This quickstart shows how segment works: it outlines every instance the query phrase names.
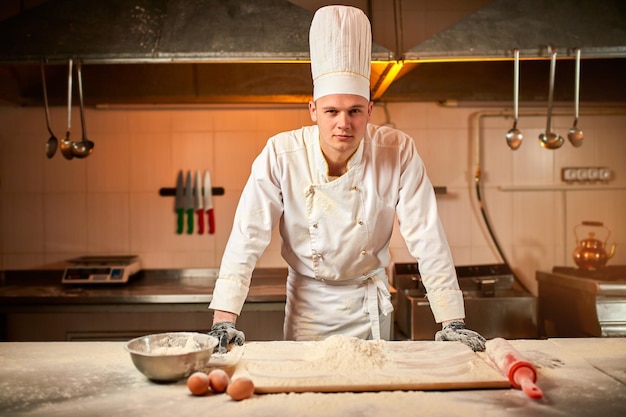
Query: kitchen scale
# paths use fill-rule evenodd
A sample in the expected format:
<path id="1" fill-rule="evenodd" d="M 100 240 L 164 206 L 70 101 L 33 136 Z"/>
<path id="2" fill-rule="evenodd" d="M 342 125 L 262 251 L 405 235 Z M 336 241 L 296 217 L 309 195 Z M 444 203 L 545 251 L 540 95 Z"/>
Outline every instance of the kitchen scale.
<path id="1" fill-rule="evenodd" d="M 67 284 L 99 284 L 126 283 L 132 275 L 140 271 L 140 263 L 137 255 L 125 255 L 121 256 L 85 256 L 69 260 L 67 261 L 72 265 L 67 267 L 64 272 L 62 279 L 62 283 Z"/>

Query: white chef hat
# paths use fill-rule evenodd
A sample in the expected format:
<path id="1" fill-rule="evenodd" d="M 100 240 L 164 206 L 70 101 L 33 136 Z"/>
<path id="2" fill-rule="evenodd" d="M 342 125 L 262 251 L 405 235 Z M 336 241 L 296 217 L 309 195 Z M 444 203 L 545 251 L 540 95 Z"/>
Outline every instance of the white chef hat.
<path id="1" fill-rule="evenodd" d="M 314 87 L 313 92 L 314 100 L 329 94 L 355 94 L 370 100 L 371 45 L 371 28 L 369 20 L 363 11 L 355 7 L 334 5 L 320 8 L 315 14 L 312 21 L 309 35 L 311 68 Z"/>

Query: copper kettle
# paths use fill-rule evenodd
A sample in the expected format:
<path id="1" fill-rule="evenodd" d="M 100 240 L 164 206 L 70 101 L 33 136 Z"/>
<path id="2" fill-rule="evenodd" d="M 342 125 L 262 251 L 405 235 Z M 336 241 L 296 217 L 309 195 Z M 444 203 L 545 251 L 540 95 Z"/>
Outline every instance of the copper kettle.
<path id="1" fill-rule="evenodd" d="M 574 251 L 573 256 L 575 262 L 580 269 L 591 270 L 600 269 L 604 267 L 609 259 L 613 257 L 616 245 L 614 242 L 607 254 L 606 249 L 606 245 L 611 232 L 602 222 L 590 221 L 583 221 L 582 223 L 574 227 L 574 234 L 576 237 L 577 247 Z M 606 229 L 607 235 L 604 242 L 595 239 L 595 232 L 589 232 L 588 238 L 579 240 L 577 233 L 577 229 L 582 226 L 595 227 L 600 227 Z"/>

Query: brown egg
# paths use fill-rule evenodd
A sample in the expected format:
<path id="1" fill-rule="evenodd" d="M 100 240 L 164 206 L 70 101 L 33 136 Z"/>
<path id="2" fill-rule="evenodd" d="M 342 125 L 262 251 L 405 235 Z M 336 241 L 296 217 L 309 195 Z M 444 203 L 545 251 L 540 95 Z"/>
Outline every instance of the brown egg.
<path id="1" fill-rule="evenodd" d="M 210 388 L 209 377 L 203 372 L 194 372 L 187 380 L 187 386 L 190 391 L 193 395 L 200 396 L 204 395 L 208 393 Z"/>
<path id="2" fill-rule="evenodd" d="M 229 384 L 226 393 L 234 400 L 239 401 L 248 398 L 252 396 L 254 392 L 254 386 L 253 381 L 247 378 L 242 377 L 234 380 Z"/>
<path id="3" fill-rule="evenodd" d="M 210 387 L 215 393 L 222 393 L 226 391 L 228 386 L 230 382 L 230 378 L 228 374 L 224 370 L 220 369 L 214 369 L 208 375 Z"/>

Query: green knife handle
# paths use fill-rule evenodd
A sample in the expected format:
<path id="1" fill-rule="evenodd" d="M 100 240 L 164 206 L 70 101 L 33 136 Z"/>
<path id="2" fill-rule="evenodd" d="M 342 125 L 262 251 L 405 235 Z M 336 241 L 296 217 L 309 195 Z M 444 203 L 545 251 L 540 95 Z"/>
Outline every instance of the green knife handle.
<path id="1" fill-rule="evenodd" d="M 186 210 L 187 214 L 187 234 L 191 234 L 193 233 L 194 225 L 194 210 L 192 209 L 188 209 Z"/>
<path id="2" fill-rule="evenodd" d="M 183 233 L 184 225 L 184 209 L 180 208 L 181 209 L 176 209 L 177 217 L 177 229 L 176 233 L 178 234 L 182 234 Z"/>

